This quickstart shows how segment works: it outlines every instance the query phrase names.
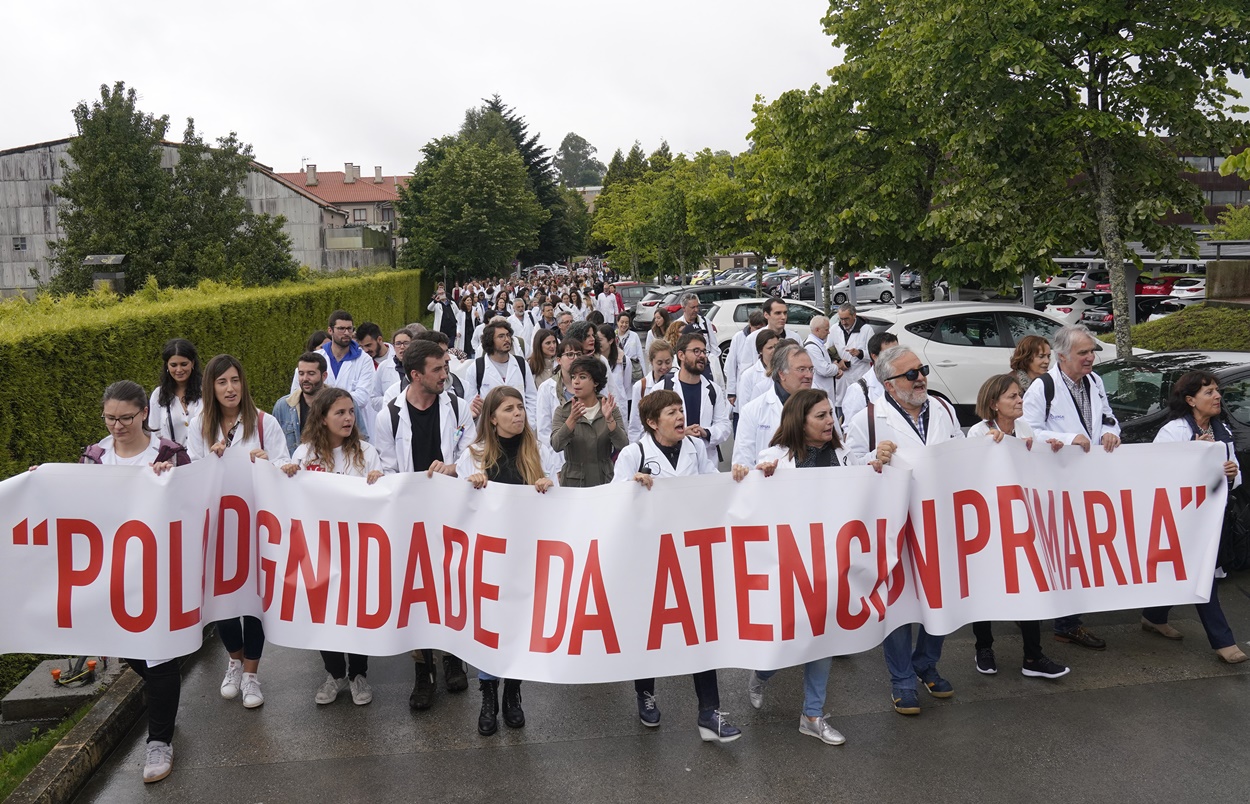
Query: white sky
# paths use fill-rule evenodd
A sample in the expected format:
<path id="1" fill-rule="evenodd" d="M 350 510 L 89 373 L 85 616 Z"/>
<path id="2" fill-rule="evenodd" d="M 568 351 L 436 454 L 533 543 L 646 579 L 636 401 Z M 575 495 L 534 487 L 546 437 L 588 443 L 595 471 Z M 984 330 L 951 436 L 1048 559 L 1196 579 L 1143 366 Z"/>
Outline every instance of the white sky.
<path id="1" fill-rule="evenodd" d="M 8 78 L 0 121 L 0 150 L 73 135 L 73 105 L 97 98 L 99 85 L 122 80 L 139 91 L 143 111 L 171 116 L 170 139 L 179 140 L 189 115 L 209 141 L 231 130 L 253 146 L 257 160 L 280 171 L 297 171 L 305 158 L 325 170 L 339 170 L 350 160 L 369 174 L 379 164 L 387 174 L 410 172 L 425 142 L 458 129 L 466 109 L 495 93 L 522 114 L 552 153 L 569 130 L 589 139 L 603 162 L 638 139 L 648 153 L 666 138 L 673 151 L 744 150 L 755 95 L 771 100 L 786 90 L 824 82 L 838 55 L 819 25 L 828 0 L 631 0 L 625 4 L 595 0 L 482 0 L 349 3 L 320 0 L 254 0 L 241 6 L 148 0 L 46 0 L 32 3 L 12 1 L 0 13 L 4 36 L 0 67 Z"/>
<path id="2" fill-rule="evenodd" d="M 426 141 L 458 130 L 466 109 L 497 93 L 520 113 L 553 153 L 569 130 L 586 137 L 606 165 L 616 147 L 626 151 L 637 138 L 648 153 L 666 138 L 674 152 L 709 148 L 743 151 L 756 93 L 771 100 L 784 91 L 823 81 L 838 55 L 819 25 L 827 0 L 631 0 L 627 3 L 575 0 L 331 3 L 324 0 L 253 0 L 240 6 L 145 0 L 47 0 L 35 3 L 5 2 L 0 21 L 7 33 L 0 51 L 0 67 L 8 78 L 0 121 L 0 150 L 75 134 L 71 111 L 78 101 L 98 98 L 98 86 L 122 80 L 140 93 L 142 111 L 170 116 L 170 139 L 179 140 L 189 115 L 209 140 L 233 129 L 254 148 L 256 159 L 281 171 L 299 171 L 303 158 L 328 171 L 354 161 L 368 175 L 377 164 L 388 174 L 410 172 Z"/>

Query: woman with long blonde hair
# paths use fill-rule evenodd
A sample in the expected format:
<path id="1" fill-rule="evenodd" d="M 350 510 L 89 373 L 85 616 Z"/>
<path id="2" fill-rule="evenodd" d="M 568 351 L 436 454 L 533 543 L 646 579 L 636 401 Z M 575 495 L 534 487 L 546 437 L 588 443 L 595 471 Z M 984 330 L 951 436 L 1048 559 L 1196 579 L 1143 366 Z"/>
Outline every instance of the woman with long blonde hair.
<path id="1" fill-rule="evenodd" d="M 532 485 L 540 493 L 544 493 L 554 485 L 543 471 L 536 435 L 527 423 L 524 399 L 520 392 L 509 386 L 495 386 L 483 399 L 476 440 L 462 455 L 456 466 L 456 475 L 465 478 L 477 489 L 482 489 L 491 481 L 516 485 Z M 497 730 L 500 705 L 498 694 L 499 678 L 484 671 L 478 673 L 482 702 L 477 731 L 483 736 L 493 735 Z M 504 678 L 502 711 L 504 723 L 512 729 L 525 726 L 520 690 L 521 680 Z"/>

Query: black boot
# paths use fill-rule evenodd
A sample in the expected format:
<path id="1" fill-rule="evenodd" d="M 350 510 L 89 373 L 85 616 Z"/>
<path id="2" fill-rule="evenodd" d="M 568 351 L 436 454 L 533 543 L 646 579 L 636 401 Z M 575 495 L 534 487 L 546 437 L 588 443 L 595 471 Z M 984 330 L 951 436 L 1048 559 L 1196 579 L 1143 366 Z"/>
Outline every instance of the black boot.
<path id="1" fill-rule="evenodd" d="M 414 688 L 410 696 L 409 703 L 411 709 L 418 711 L 429 709 L 432 705 L 435 689 L 435 666 L 431 663 L 415 663 L 415 671 L 416 679 Z"/>
<path id="2" fill-rule="evenodd" d="M 469 687 L 464 662 L 457 657 L 449 653 L 444 653 L 443 658 L 444 678 L 447 691 L 453 693 L 465 691 Z"/>
<path id="3" fill-rule="evenodd" d="M 511 728 L 522 728 L 525 724 L 525 719 L 520 691 L 521 680 L 505 679 L 504 684 L 503 699 L 502 706 L 504 723 Z"/>
<path id="4" fill-rule="evenodd" d="M 478 729 L 479 734 L 485 736 L 493 735 L 497 730 L 497 718 L 499 706 L 498 699 L 498 682 L 494 680 L 481 680 L 479 684 L 482 695 L 481 711 L 479 716 Z"/>

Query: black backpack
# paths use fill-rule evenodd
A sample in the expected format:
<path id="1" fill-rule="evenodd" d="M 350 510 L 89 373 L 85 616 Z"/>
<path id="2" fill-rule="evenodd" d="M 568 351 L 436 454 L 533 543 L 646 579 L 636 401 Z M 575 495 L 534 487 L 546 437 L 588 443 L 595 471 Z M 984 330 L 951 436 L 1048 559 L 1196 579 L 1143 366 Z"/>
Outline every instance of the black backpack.
<path id="1" fill-rule="evenodd" d="M 486 358 L 484 355 L 476 359 L 476 395 L 480 396 L 485 368 Z M 528 367 L 524 359 L 520 355 L 515 355 L 514 358 L 521 370 L 523 383 L 527 375 Z"/>
<path id="2" fill-rule="evenodd" d="M 398 397 L 390 400 L 388 404 L 392 427 L 392 437 L 396 438 L 398 429 L 400 416 L 400 411 L 397 403 Z M 459 423 L 459 398 L 454 394 L 449 395 L 455 421 Z"/>

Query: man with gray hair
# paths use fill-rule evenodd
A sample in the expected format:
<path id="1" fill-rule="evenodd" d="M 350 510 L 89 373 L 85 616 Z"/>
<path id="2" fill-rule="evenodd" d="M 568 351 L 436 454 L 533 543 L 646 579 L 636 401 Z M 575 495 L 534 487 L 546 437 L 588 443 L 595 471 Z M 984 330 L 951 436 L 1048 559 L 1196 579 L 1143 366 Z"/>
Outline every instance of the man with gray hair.
<path id="1" fill-rule="evenodd" d="M 767 447 L 780 423 L 784 402 L 793 393 L 812 386 L 813 367 L 811 358 L 796 342 L 787 339 L 776 347 L 771 364 L 772 382 L 767 389 L 749 402 L 741 413 L 733 451 L 732 462 L 735 467 L 743 467 L 749 471 L 757 466 L 759 454 Z"/>
<path id="2" fill-rule="evenodd" d="M 847 426 L 846 448 L 859 458 L 880 448 L 892 454 L 896 450 L 905 455 L 945 441 L 964 437 L 952 407 L 942 399 L 929 397 L 926 386 L 929 369 L 911 349 L 905 346 L 895 346 L 881 352 L 873 368 L 885 391 L 879 403 L 870 402 Z M 938 673 L 937 666 L 945 637 L 931 635 L 920 625 L 913 648 L 911 623 L 895 629 L 882 643 L 885 660 L 892 679 L 892 699 L 895 710 L 904 715 L 920 714 L 916 682 L 918 677 L 934 698 L 947 698 L 955 694 L 952 685 Z"/>
<path id="3" fill-rule="evenodd" d="M 1058 330 L 1052 338 L 1052 350 L 1057 359 L 1046 373 L 1030 384 L 1023 401 L 1023 418 L 1033 430 L 1035 439 L 1040 442 L 1055 440 L 1063 444 L 1078 447 L 1087 453 L 1096 442 L 1108 453 L 1120 444 L 1120 426 L 1110 406 L 1104 384 L 1100 377 L 1092 372 L 1098 345 L 1092 333 L 1084 325 L 1069 325 Z M 1083 627 L 1081 616 L 1074 614 L 1054 620 L 1054 636 L 1057 641 L 1071 643 L 1096 650 L 1105 650 L 1106 642 Z"/>
<path id="4" fill-rule="evenodd" d="M 715 334 L 715 330 L 699 312 L 699 300 L 697 295 L 691 291 L 682 295 L 680 299 L 683 309 L 681 320 L 684 324 L 682 334 L 701 334 L 705 340 L 708 351 L 708 362 L 704 374 L 709 380 L 713 379 L 712 368 L 713 360 L 718 360 L 721 353 Z"/>
<path id="5" fill-rule="evenodd" d="M 874 333 L 874 329 L 859 317 L 853 304 L 845 303 L 840 306 L 837 313 L 837 324 L 832 326 L 826 345 L 838 354 L 843 375 L 837 383 L 834 401 L 835 408 L 840 409 L 845 391 L 851 384 L 868 373 L 872 366 L 867 349 L 869 340 Z"/>
<path id="6" fill-rule="evenodd" d="M 840 362 L 832 360 L 826 341 L 830 333 L 831 322 L 827 316 L 819 315 L 812 318 L 810 322 L 810 332 L 802 346 L 812 359 L 814 368 L 813 388 L 825 391 L 832 401 L 835 397 L 836 381 L 843 373 Z"/>

